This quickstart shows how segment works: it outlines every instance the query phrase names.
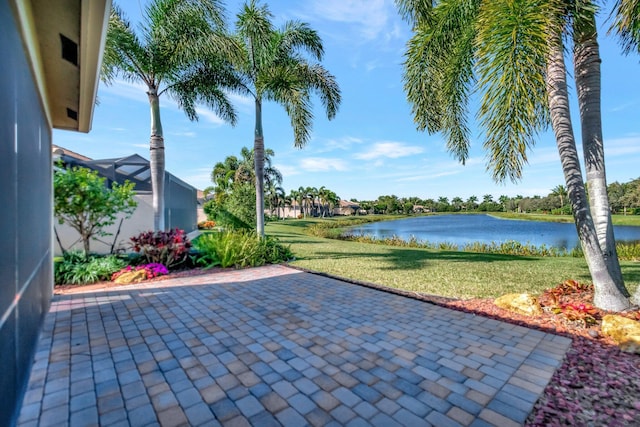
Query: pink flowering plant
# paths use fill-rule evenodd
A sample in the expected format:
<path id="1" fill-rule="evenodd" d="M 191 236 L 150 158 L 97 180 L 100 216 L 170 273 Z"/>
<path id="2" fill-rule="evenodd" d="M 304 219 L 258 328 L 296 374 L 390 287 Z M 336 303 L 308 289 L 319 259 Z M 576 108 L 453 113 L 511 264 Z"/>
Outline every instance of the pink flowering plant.
<path id="1" fill-rule="evenodd" d="M 130 265 L 113 274 L 111 280 L 113 281 L 123 274 L 128 272 L 144 270 L 146 275 L 147 279 L 151 279 L 163 275 L 167 275 L 169 271 L 168 271 L 167 267 L 162 264 L 158 263 L 151 263 L 133 267 Z"/>

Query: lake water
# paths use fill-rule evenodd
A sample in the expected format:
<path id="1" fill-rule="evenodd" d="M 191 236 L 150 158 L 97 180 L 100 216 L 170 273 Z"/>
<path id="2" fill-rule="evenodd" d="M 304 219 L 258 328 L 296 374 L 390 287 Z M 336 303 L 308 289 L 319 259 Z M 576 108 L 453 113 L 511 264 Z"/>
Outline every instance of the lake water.
<path id="1" fill-rule="evenodd" d="M 486 215 L 442 215 L 414 217 L 406 219 L 371 223 L 353 227 L 350 234 L 355 235 L 366 235 L 378 238 L 398 237 L 407 240 L 413 237 L 421 241 L 427 241 L 431 243 L 451 243 L 461 246 L 473 242 L 489 243 L 494 242 L 499 243 L 511 240 L 517 241 L 523 244 L 561 248 L 571 250 L 579 245 L 576 229 L 574 223 L 558 223 L 502 219 Z M 617 242 L 640 242 L 640 227 L 630 226 L 615 226 L 614 231 Z"/>

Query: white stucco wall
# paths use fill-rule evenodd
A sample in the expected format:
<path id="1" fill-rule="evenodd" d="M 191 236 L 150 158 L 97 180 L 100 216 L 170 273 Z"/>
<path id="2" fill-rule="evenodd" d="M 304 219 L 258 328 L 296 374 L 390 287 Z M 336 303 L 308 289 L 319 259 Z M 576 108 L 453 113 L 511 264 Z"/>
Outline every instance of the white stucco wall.
<path id="1" fill-rule="evenodd" d="M 130 238 L 139 234 L 153 229 L 153 217 L 152 198 L 151 194 L 138 194 L 134 197 L 138 205 L 130 218 L 124 220 L 115 246 L 116 250 L 130 251 Z M 54 218 L 54 227 L 65 250 L 75 249 L 82 250 L 83 246 L 78 232 L 66 224 L 59 224 L 57 218 Z M 97 236 L 99 240 L 92 239 L 90 245 L 91 252 L 103 254 L 109 253 L 122 216 L 119 215 L 114 225 L 106 228 L 105 231 L 113 234 L 102 237 Z M 62 252 L 59 244 L 54 234 L 54 255 L 61 256 Z"/>

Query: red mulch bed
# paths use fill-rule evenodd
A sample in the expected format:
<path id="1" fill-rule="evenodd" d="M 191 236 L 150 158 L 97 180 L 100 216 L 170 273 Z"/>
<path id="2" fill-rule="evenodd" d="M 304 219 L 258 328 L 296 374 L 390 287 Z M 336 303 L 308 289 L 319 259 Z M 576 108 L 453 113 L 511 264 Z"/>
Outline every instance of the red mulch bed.
<path id="1" fill-rule="evenodd" d="M 123 285 L 110 281 L 103 281 L 85 285 L 55 285 L 54 290 L 54 294 L 70 294 L 89 291 L 116 288 L 130 285 Z M 150 279 L 145 280 L 144 283 L 155 282 L 183 277 L 200 276 L 198 275 L 210 274 L 219 271 L 223 271 L 224 269 L 215 267 L 206 270 L 198 268 L 184 270 L 172 271 L 169 275 L 160 276 Z"/>
<path id="2" fill-rule="evenodd" d="M 599 324 L 604 313 L 598 311 L 594 316 L 596 324 L 586 325 L 579 321 L 570 321 L 563 316 L 546 309 L 543 314 L 533 317 L 521 315 L 496 307 L 491 299 L 454 300 L 432 296 L 416 295 L 421 299 L 454 309 L 485 316 L 573 338 L 572 344 L 567 353 L 563 364 L 558 368 L 526 422 L 525 426 L 640 426 L 640 355 L 622 352 L 611 339 L 601 335 Z M 70 285 L 55 286 L 54 294 L 67 294 L 82 291 L 119 287 L 114 282 L 102 282 L 86 286 Z M 223 269 L 194 269 L 175 272 L 150 280 L 159 281 L 174 278 L 208 274 Z M 574 295 L 578 302 L 588 302 L 593 295 Z"/>

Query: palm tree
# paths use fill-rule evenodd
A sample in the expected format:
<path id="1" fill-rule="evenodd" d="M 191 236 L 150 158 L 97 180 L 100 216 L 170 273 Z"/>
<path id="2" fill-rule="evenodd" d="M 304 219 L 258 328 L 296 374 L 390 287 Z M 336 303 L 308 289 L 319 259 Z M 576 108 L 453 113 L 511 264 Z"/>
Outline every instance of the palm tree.
<path id="1" fill-rule="evenodd" d="M 559 197 L 560 201 L 560 208 L 562 209 L 564 206 L 564 199 L 567 195 L 566 187 L 562 185 L 558 185 L 552 189 L 551 194 L 552 196 Z"/>
<path id="2" fill-rule="evenodd" d="M 266 192 L 266 198 L 269 203 L 269 210 L 273 216 L 274 211 L 279 219 L 280 216 L 280 208 L 283 204 L 285 197 L 285 192 L 283 188 L 275 184 L 275 182 L 271 182 L 265 186 Z"/>
<path id="3" fill-rule="evenodd" d="M 334 192 L 330 190 L 329 190 L 327 194 L 326 195 L 326 200 L 328 207 L 328 213 L 330 217 L 334 216 L 334 210 L 335 206 L 339 204 L 340 200 L 340 197 Z M 356 214 L 357 216 L 357 211 Z"/>
<path id="4" fill-rule="evenodd" d="M 235 63 L 243 82 L 242 92 L 252 97 L 255 104 L 255 123 L 254 138 L 256 193 L 257 232 L 260 236 L 264 236 L 264 136 L 262 122 L 262 105 L 265 100 L 275 101 L 283 106 L 290 118 L 294 136 L 294 145 L 300 148 L 309 141 L 313 118 L 310 101 L 311 93 L 318 93 L 329 120 L 335 116 L 341 100 L 340 91 L 335 79 L 322 65 L 314 61 L 321 61 L 323 56 L 322 42 L 318 34 L 305 23 L 289 21 L 279 30 L 274 27 L 271 21 L 272 15 L 266 5 L 260 5 L 254 0 L 250 0 L 238 15 L 236 25 L 237 34 L 242 44 L 242 58 Z M 303 57 L 304 52 L 311 57 L 312 63 Z"/>
<path id="5" fill-rule="evenodd" d="M 102 67 L 102 80 L 109 85 L 117 75 L 130 82 L 142 82 L 146 87 L 151 112 L 150 169 L 153 196 L 154 230 L 164 230 L 164 187 L 165 165 L 164 142 L 160 113 L 160 97 L 164 94 L 175 100 L 190 120 L 198 120 L 196 105 L 203 104 L 210 108 L 224 120 L 232 124 L 236 123 L 236 114 L 223 89 L 237 88 L 238 82 L 229 65 L 221 59 L 233 40 L 224 35 L 225 26 L 222 6 L 215 0 L 153 0 L 146 8 L 139 34 L 133 30 L 120 8 L 114 5 L 110 15 Z"/>
<path id="6" fill-rule="evenodd" d="M 317 217 L 317 210 L 316 203 L 318 196 L 318 189 L 314 187 L 305 187 L 305 195 L 307 202 L 307 206 L 309 210 L 309 215 L 313 217 Z"/>
<path id="7" fill-rule="evenodd" d="M 452 198 L 451 203 L 454 207 L 454 210 L 457 211 L 461 210 L 461 208 L 463 203 L 463 199 L 459 197 L 455 196 L 457 197 Z"/>
<path id="8" fill-rule="evenodd" d="M 478 199 L 477 196 L 470 196 L 467 200 L 467 210 L 471 209 L 472 210 L 476 209 L 477 207 L 477 203 Z"/>
<path id="9" fill-rule="evenodd" d="M 509 202 L 512 200 L 506 195 L 503 195 L 499 196 L 499 203 L 503 206 L 503 210 L 506 212 L 512 210 L 510 209 L 509 208 Z"/>
<path id="10" fill-rule="evenodd" d="M 444 2 L 426 2 L 411 0 L 397 0 L 400 10 L 414 25 L 415 34 L 408 46 L 405 68 L 405 87 L 419 129 L 431 132 L 443 131 L 449 150 L 462 161 L 466 161 L 470 141 L 466 115 L 470 93 L 478 89 L 482 94 L 479 117 L 488 134 L 484 144 L 490 153 L 489 167 L 497 181 L 520 179 L 527 152 L 535 142 L 534 136 L 550 123 L 555 133 L 569 198 L 572 204 L 577 229 L 596 290 L 594 300 L 599 307 L 612 310 L 624 309 L 629 305 L 617 258 L 610 249 L 614 237 L 609 227 L 596 228 L 596 223 L 608 224 L 607 215 L 601 207 L 609 202 L 601 195 L 604 176 L 604 160 L 598 124 L 592 123 L 599 114 L 599 68 L 588 62 L 600 62 L 597 47 L 593 4 L 558 2 L 551 0 L 481 1 L 455 0 Z M 584 142 L 588 183 L 594 193 L 591 197 L 595 222 L 587 199 L 569 113 L 563 40 L 565 29 L 573 35 L 576 84 L 583 127 L 590 127 Z M 594 116 L 589 113 L 589 105 L 594 105 Z M 588 173 L 599 168 L 603 173 Z M 591 73 L 597 74 L 597 79 L 589 78 Z"/>
<path id="11" fill-rule="evenodd" d="M 293 207 L 294 214 L 294 218 L 297 218 L 296 210 L 296 206 L 298 206 L 299 205 L 298 200 L 301 192 L 291 189 L 289 195 L 291 202 L 290 202 Z"/>
<path id="12" fill-rule="evenodd" d="M 235 181 L 237 171 L 240 163 L 237 157 L 233 156 L 229 156 L 222 162 L 216 163 L 211 174 L 211 180 L 214 184 L 213 191 L 216 199 L 219 200 L 232 191 L 232 187 Z"/>
<path id="13" fill-rule="evenodd" d="M 306 212 L 305 208 L 307 197 L 306 189 L 302 186 L 300 186 L 298 190 L 297 189 L 299 205 L 304 218 L 306 218 L 306 216 L 307 212 Z"/>

